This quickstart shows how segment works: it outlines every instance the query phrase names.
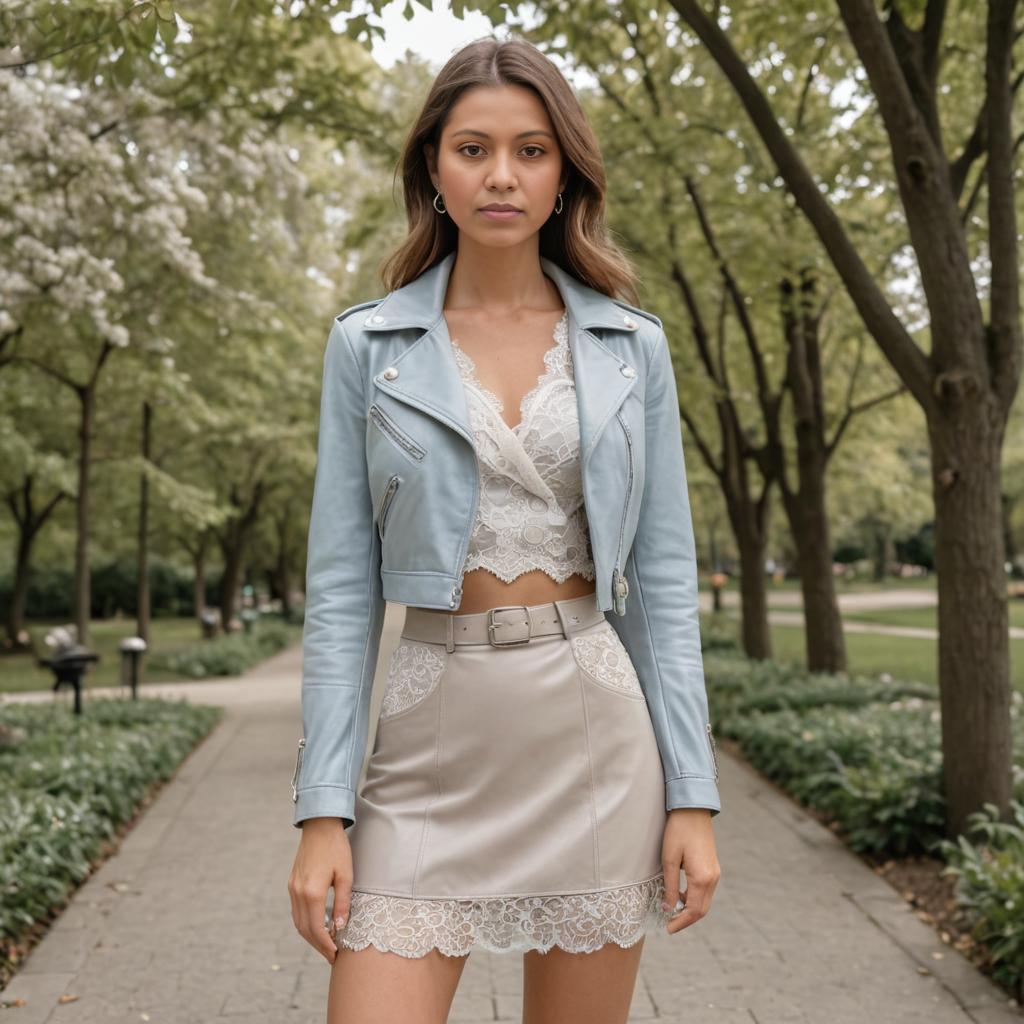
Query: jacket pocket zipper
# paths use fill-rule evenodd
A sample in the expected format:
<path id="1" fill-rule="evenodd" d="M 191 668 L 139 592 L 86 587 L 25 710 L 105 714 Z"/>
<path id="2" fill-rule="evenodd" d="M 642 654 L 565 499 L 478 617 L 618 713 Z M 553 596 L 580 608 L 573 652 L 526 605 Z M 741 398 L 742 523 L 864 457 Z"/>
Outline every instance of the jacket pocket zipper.
<path id="1" fill-rule="evenodd" d="M 634 460 L 632 440 L 628 426 L 620 411 L 615 414 L 625 433 L 628 458 L 628 473 L 627 484 L 619 535 L 615 567 L 613 571 L 612 583 L 614 612 L 621 616 L 625 614 L 625 603 L 628 592 L 628 582 L 621 570 L 621 559 L 624 531 L 629 505 L 634 476 Z"/>
<path id="2" fill-rule="evenodd" d="M 375 403 L 370 406 L 369 412 L 376 424 L 397 444 L 413 458 L 417 460 L 422 460 L 426 453 L 425 449 L 414 441 Z"/>
<path id="3" fill-rule="evenodd" d="M 385 522 L 395 493 L 400 482 L 401 478 L 397 474 L 391 476 L 382 497 L 377 519 L 379 537 L 383 542 L 384 536 Z"/>
<path id="4" fill-rule="evenodd" d="M 719 773 L 715 741 L 713 735 L 711 723 L 706 723 L 705 728 L 712 756 L 715 774 L 714 776 L 716 783 L 719 778 Z"/>
<path id="5" fill-rule="evenodd" d="M 292 785 L 293 802 L 297 802 L 297 784 L 302 761 L 303 754 L 306 742 L 306 738 L 301 738 L 298 742 L 298 749 L 296 758 L 296 762 L 291 785 Z"/>

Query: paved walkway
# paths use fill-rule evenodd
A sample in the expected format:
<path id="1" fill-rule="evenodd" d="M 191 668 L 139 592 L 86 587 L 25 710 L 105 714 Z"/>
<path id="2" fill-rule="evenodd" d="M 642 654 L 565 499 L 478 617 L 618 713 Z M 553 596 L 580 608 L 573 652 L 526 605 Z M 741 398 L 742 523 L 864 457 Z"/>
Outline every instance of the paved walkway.
<path id="1" fill-rule="evenodd" d="M 146 691 L 222 703 L 229 709 L 224 721 L 190 756 L 112 856 L 81 888 L 0 998 L 27 1000 L 24 1006 L 0 1012 L 0 1024 L 90 1024 L 213 1024 L 222 1020 L 261 1024 L 324 1024 L 330 966 L 294 932 L 286 886 L 299 834 L 293 827 L 290 783 L 299 726 L 300 652 L 293 647 L 239 680 L 154 686 Z M 900 896 L 833 836 L 751 769 L 723 751 L 720 757 L 723 810 L 714 823 L 723 875 L 708 916 L 677 935 L 648 936 L 630 1019 L 696 1024 L 958 1024 L 1021 1021 L 1002 993 L 920 921 Z M 466 1024 L 520 1020 L 521 957 L 472 953 L 449 1020 Z M 401 609 L 389 605 L 381 666 L 396 639 Z"/>

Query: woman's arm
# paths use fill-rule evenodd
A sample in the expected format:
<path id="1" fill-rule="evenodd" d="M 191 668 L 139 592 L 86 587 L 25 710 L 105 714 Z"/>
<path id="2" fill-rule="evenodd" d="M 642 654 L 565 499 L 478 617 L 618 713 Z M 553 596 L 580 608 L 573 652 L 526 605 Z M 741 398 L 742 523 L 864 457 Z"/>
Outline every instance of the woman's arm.
<path id="1" fill-rule="evenodd" d="M 710 726 L 699 631 L 697 565 L 681 433 L 676 381 L 665 332 L 659 327 L 649 354 L 645 394 L 645 482 L 636 534 L 624 568 L 629 588 L 625 616 L 609 615 L 637 670 L 646 697 L 662 759 L 666 782 L 666 808 L 708 808 L 713 816 L 721 811 L 716 760 Z"/>
<path id="2" fill-rule="evenodd" d="M 355 793 L 367 743 L 370 696 L 377 660 L 385 606 L 381 592 L 379 539 L 373 525 L 373 509 L 366 464 L 365 394 L 361 370 L 341 315 L 334 320 L 326 346 L 321 397 L 317 464 L 309 527 L 303 645 L 302 719 L 305 744 L 297 758 L 293 823 L 297 828 L 308 817 L 342 818 L 346 828 L 354 822 Z"/>

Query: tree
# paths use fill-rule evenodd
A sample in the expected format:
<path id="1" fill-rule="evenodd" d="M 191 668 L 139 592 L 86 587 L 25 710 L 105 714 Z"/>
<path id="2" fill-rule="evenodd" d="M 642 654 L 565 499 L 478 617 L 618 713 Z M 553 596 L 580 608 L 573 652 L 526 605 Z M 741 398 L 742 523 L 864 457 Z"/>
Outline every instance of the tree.
<path id="1" fill-rule="evenodd" d="M 978 100 L 974 121 L 952 157 L 944 138 L 939 98 L 947 20 L 954 28 L 960 53 L 977 39 L 971 17 L 978 5 L 927 0 L 919 16 L 905 17 L 903 5 L 887 0 L 883 20 L 870 0 L 837 0 L 837 7 L 868 78 L 889 140 L 896 182 L 930 315 L 931 351 L 923 351 L 896 314 L 770 104 L 723 29 L 695 0 L 671 0 L 672 6 L 699 37 L 736 92 L 792 194 L 828 252 L 868 330 L 925 413 L 931 449 L 939 603 L 939 669 L 947 824 L 951 836 L 964 831 L 968 814 L 990 801 L 1007 814 L 1011 795 L 1011 758 L 1008 618 L 1001 508 L 1001 452 L 1008 415 L 1019 385 L 1022 357 L 1014 173 L 1015 140 L 1012 107 L 1021 76 L 1011 78 L 1013 45 L 1019 37 L 1016 0 L 988 0 L 982 55 L 975 61 L 956 58 L 953 74 L 964 75 L 964 64 L 982 68 L 975 83 Z M 985 232 L 989 282 L 975 279 L 966 225 Z M 987 198 L 986 223 L 972 216 L 975 200 L 983 190 Z M 973 172 L 974 187 L 963 194 Z"/>

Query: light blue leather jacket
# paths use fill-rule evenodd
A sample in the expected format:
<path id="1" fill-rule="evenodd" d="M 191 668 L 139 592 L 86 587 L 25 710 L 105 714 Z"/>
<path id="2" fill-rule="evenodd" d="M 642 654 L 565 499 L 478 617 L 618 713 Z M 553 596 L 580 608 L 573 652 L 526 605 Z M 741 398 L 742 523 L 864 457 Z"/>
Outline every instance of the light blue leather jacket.
<path id="1" fill-rule="evenodd" d="M 293 779 L 294 822 L 324 816 L 354 821 L 355 794 L 366 749 L 370 700 L 386 601 L 449 611 L 459 608 L 464 564 L 478 499 L 479 480 L 470 417 L 442 309 L 454 251 L 407 284 L 379 299 L 354 305 L 336 317 L 327 340 L 321 400 L 317 466 L 309 527 L 302 695 L 302 731 Z M 709 719 L 699 634 L 697 572 L 675 377 L 661 321 L 654 315 L 602 294 L 543 257 L 542 270 L 556 284 L 566 309 L 579 413 L 583 494 L 596 573 L 596 596 L 636 667 L 654 727 L 666 778 L 666 808 L 699 807 L 720 812 L 716 753 Z"/>

